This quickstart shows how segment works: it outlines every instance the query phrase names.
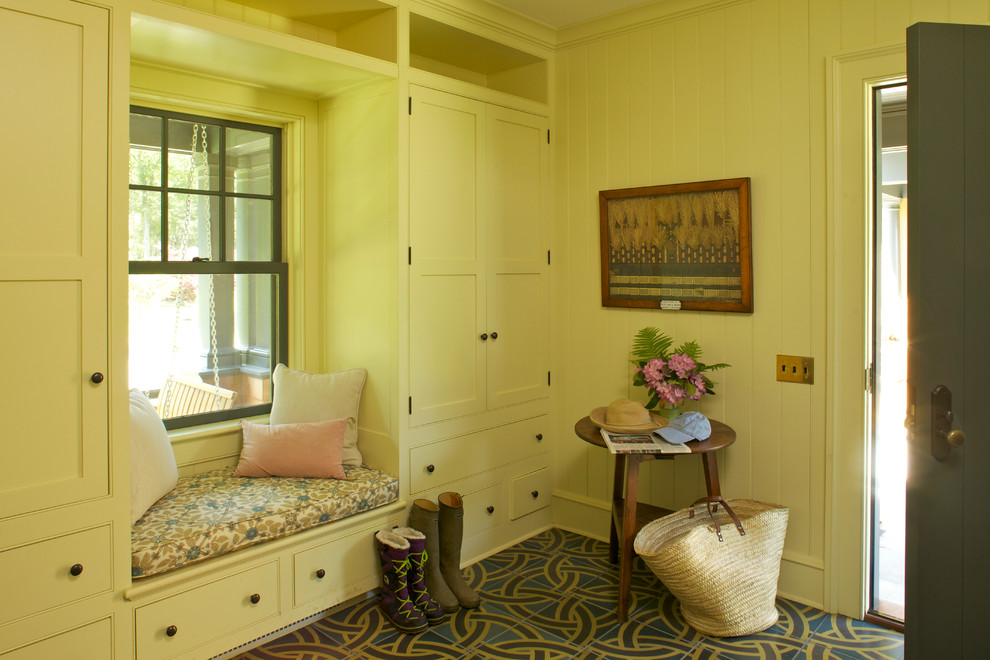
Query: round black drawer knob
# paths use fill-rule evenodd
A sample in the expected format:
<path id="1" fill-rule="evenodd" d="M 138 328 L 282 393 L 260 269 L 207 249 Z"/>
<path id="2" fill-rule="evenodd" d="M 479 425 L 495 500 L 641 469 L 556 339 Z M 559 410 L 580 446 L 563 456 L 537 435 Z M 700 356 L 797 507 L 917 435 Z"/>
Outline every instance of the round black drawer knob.
<path id="1" fill-rule="evenodd" d="M 435 467 L 433 464 L 429 464 L 426 468 L 426 469 L 428 473 L 432 473 L 435 471 Z"/>
<path id="2" fill-rule="evenodd" d="M 496 332 L 492 332 L 491 334 L 491 338 L 495 341 L 498 337 L 498 333 Z"/>
<path id="3" fill-rule="evenodd" d="M 83 571 L 83 566 L 77 563 L 71 566 L 69 572 L 71 576 L 79 576 Z"/>
<path id="4" fill-rule="evenodd" d="M 487 333 L 483 333 L 479 336 L 482 341 L 486 341 L 488 339 L 488 335 Z"/>
<path id="5" fill-rule="evenodd" d="M 260 602 L 261 598 L 260 594 L 255 593 L 250 596 L 250 602 L 253 604 L 257 604 Z"/>
<path id="6" fill-rule="evenodd" d="M 178 630 L 176 626 L 175 625 L 171 625 L 166 628 L 165 634 L 169 637 L 173 637 L 177 634 Z"/>
<path id="7" fill-rule="evenodd" d="M 539 492 L 538 490 L 534 490 L 531 494 L 534 499 L 539 497 Z"/>
<path id="8" fill-rule="evenodd" d="M 102 383 L 105 377 L 103 373 L 99 372 L 96 372 L 91 375 L 91 381 L 96 384 Z"/>
<path id="9" fill-rule="evenodd" d="M 495 509 L 495 507 L 490 505 L 486 509 L 489 514 L 493 514 Z"/>
<path id="10" fill-rule="evenodd" d="M 539 433 L 535 436 L 538 441 L 542 441 L 543 437 L 543 433 Z"/>
<path id="11" fill-rule="evenodd" d="M 322 579 L 326 576 L 326 571 L 322 568 L 317 570 L 315 574 L 318 579 Z"/>

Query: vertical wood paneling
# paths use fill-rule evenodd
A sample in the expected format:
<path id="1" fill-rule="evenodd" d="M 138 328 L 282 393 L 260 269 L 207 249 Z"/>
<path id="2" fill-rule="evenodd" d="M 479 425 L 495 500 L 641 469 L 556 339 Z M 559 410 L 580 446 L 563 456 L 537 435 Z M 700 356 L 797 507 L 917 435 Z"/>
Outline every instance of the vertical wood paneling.
<path id="1" fill-rule="evenodd" d="M 651 35 L 649 30 L 641 30 L 629 35 L 628 98 L 630 142 L 629 147 L 629 174 L 627 185 L 633 187 L 651 185 L 651 148 L 652 138 L 651 131 L 652 121 L 651 92 L 653 85 L 651 74 Z"/>
<path id="2" fill-rule="evenodd" d="M 821 303 L 808 295 L 808 284 L 811 280 L 811 233 L 809 199 L 811 186 L 807 171 L 810 140 L 809 113 L 792 111 L 805 106 L 810 93 L 808 40 L 805 32 L 794 29 L 783 29 L 780 34 L 781 52 L 781 79 L 787 83 L 781 86 L 782 142 L 789 146 L 781 151 L 782 208 L 781 225 L 782 306 L 780 335 L 782 353 L 812 356 L 811 335 L 811 307 Z M 807 554 L 810 550 L 810 499 L 812 485 L 822 486 L 809 471 L 811 446 L 810 442 L 789 442 L 789 438 L 811 438 L 812 388 L 804 385 L 778 384 L 781 391 L 780 463 L 788 468 L 781 470 L 781 500 L 794 503 L 794 514 L 789 521 L 790 547 Z M 788 26 L 809 25 L 807 4 L 780 2 L 780 25 Z"/>
<path id="3" fill-rule="evenodd" d="M 909 25 L 919 22 L 946 22 L 949 18 L 949 8 L 950 0 L 909 0 L 910 12 L 909 21 Z"/>
<path id="4" fill-rule="evenodd" d="M 841 34 L 842 40 L 840 46 L 843 50 L 858 48 L 874 43 L 878 18 L 876 10 L 876 0 L 839 0 L 838 2 L 841 25 Z"/>
<path id="5" fill-rule="evenodd" d="M 949 16 L 948 20 L 952 22 L 978 24 L 990 21 L 990 11 L 987 0 L 950 0 L 949 9 Z"/>
<path id="6" fill-rule="evenodd" d="M 650 64 L 650 111 L 651 125 L 650 136 L 652 183 L 658 184 L 675 182 L 676 165 L 673 156 L 675 144 L 674 98 L 675 94 L 673 72 L 673 24 L 664 23 L 649 30 L 651 59 Z"/>
<path id="7" fill-rule="evenodd" d="M 715 346 L 706 346 L 706 358 L 714 362 L 728 362 L 733 366 L 715 375 L 717 398 L 724 402 L 721 419 L 729 421 L 738 434 L 731 451 L 723 451 L 718 460 L 724 491 L 739 496 L 751 496 L 750 476 L 752 465 L 752 409 L 754 394 L 750 379 L 753 372 L 752 347 L 752 319 L 751 315 L 725 314 L 723 348 L 720 354 L 714 354 Z M 725 81 L 726 87 L 725 172 L 726 177 L 752 176 L 753 172 L 753 90 L 751 5 L 742 3 L 725 11 L 725 24 L 732 27 L 725 32 Z M 763 291 L 758 289 L 755 293 L 755 313 L 762 313 Z M 760 258 L 763 246 L 758 244 L 754 246 L 754 258 Z"/>
<path id="8" fill-rule="evenodd" d="M 725 114 L 732 110 L 725 104 L 725 32 L 722 12 L 712 12 L 700 16 L 698 20 L 699 96 L 699 154 L 700 162 L 699 179 L 704 180 L 723 178 L 725 167 Z"/>
<path id="9" fill-rule="evenodd" d="M 676 129 L 675 138 L 674 161 L 681 181 L 697 180 L 699 165 L 699 116 L 698 109 L 700 81 L 699 77 L 698 22 L 697 16 L 676 22 L 673 35 L 674 53 L 673 61 L 674 81 L 674 118 Z"/>
<path id="10" fill-rule="evenodd" d="M 624 393 L 624 384 L 616 374 L 616 366 L 606 358 L 604 349 L 609 346 L 609 312 L 601 307 L 600 286 L 600 270 L 593 265 L 599 263 L 597 191 L 608 188 L 607 160 L 609 151 L 610 132 L 609 101 L 607 97 L 609 61 L 609 42 L 601 41 L 589 44 L 587 48 L 588 86 L 587 98 L 589 132 L 588 147 L 588 186 L 583 192 L 588 202 L 587 226 L 591 237 L 586 261 L 588 270 L 594 277 L 594 287 L 589 290 L 584 304 L 590 314 L 580 322 L 587 325 L 589 342 L 580 356 L 588 363 L 589 376 L 596 387 L 593 395 L 598 399 L 590 406 L 603 405 Z M 610 499 L 609 479 L 611 475 L 605 462 L 596 459 L 596 453 L 588 464 L 589 480 L 592 485 L 589 495 L 605 500 Z"/>
<path id="11" fill-rule="evenodd" d="M 769 362 L 780 348 L 780 317 L 782 313 L 781 278 L 785 276 L 781 267 L 781 186 L 781 98 L 780 29 L 777 3 L 772 0 L 757 0 L 752 3 L 753 15 L 753 133 L 754 137 L 753 182 L 753 224 L 754 244 L 754 289 L 760 292 L 761 309 L 753 318 L 752 350 L 754 363 L 751 386 L 756 394 L 753 399 L 753 414 L 752 495 L 758 499 L 775 502 L 780 499 L 780 387 L 776 382 Z"/>
<path id="12" fill-rule="evenodd" d="M 875 13 L 878 18 L 876 24 L 876 43 L 883 43 L 903 41 L 905 37 L 905 31 L 909 23 L 909 10 L 908 3 L 903 0 L 875 0 L 876 4 Z"/>

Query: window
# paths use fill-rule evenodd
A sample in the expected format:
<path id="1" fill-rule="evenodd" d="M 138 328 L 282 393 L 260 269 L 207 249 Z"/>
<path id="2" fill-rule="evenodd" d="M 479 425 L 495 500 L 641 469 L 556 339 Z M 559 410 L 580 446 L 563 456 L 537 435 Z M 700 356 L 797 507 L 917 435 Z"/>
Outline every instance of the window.
<path id="1" fill-rule="evenodd" d="M 130 119 L 129 254 L 129 386 L 147 393 L 170 429 L 270 412 L 272 372 L 276 363 L 286 360 L 287 266 L 281 260 L 281 134 L 280 129 L 132 106 Z"/>

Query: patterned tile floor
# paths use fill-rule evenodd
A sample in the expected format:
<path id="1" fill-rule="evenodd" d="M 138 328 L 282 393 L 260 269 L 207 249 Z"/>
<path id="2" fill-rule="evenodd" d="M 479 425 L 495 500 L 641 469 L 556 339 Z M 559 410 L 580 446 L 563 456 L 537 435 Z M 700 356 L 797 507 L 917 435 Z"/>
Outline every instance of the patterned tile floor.
<path id="1" fill-rule="evenodd" d="M 555 660 L 559 659 L 614 660 L 629 658 L 669 659 L 797 659 L 834 660 L 903 658 L 903 637 L 896 632 L 778 598 L 779 622 L 760 634 L 724 639 L 702 636 L 683 621 L 678 602 L 637 557 L 634 568 L 630 620 L 620 625 L 614 612 L 619 570 L 607 561 L 607 543 L 555 529 L 539 534 L 463 570 L 466 579 L 483 597 L 480 609 L 459 611 L 444 623 L 416 635 L 399 634 L 382 615 L 375 598 L 365 600 L 238 656 L 238 660 L 292 660 L 417 658 L 423 660 Z"/>

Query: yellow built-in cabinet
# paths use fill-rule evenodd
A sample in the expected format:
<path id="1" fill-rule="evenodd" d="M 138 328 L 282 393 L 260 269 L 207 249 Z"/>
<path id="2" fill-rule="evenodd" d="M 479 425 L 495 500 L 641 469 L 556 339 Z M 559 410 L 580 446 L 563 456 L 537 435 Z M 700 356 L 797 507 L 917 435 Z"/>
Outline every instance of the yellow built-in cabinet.
<path id="1" fill-rule="evenodd" d="M 111 12 L 107 8 L 66 0 L 0 0 L 0 77 L 3 100 L 0 104 L 0 196 L 4 206 L 0 236 L 0 345 L 4 345 L 4 378 L 0 387 L 0 573 L 0 658 L 114 658 L 113 594 L 123 570 L 113 565 L 125 538 L 117 520 L 122 508 L 112 468 L 119 453 L 111 441 L 111 391 L 122 392 L 114 380 L 127 381 L 123 364 L 111 365 L 109 335 L 109 172 Z"/>
<path id="2" fill-rule="evenodd" d="M 548 151 L 546 118 L 419 86 L 412 86 L 410 128 L 410 276 L 409 299 L 410 337 L 410 426 L 417 426 L 485 412 L 549 396 L 548 310 Z"/>
<path id="3" fill-rule="evenodd" d="M 478 556 L 549 524 L 549 401 L 551 380 L 549 348 L 549 275 L 551 263 L 549 236 L 549 143 L 548 117 L 471 97 L 470 92 L 454 93 L 415 84 L 410 86 L 409 149 L 409 416 L 409 492 L 415 497 L 431 498 L 448 489 L 464 494 L 466 556 Z"/>

